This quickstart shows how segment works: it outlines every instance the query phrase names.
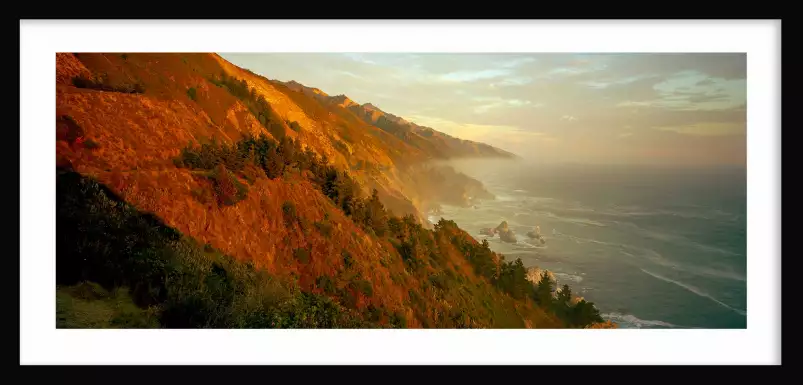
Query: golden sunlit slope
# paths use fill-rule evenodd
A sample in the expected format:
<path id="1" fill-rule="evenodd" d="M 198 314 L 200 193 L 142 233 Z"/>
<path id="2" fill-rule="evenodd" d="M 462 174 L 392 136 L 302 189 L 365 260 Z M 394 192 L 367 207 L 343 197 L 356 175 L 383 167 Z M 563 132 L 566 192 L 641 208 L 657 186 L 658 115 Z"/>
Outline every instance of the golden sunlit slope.
<path id="1" fill-rule="evenodd" d="M 436 232 L 424 231 L 411 217 L 397 223 L 388 236 L 380 236 L 358 224 L 315 185 L 309 170 L 288 171 L 276 178 L 267 178 L 261 166 L 250 163 L 231 176 L 233 185 L 245 186 L 242 198 L 228 205 L 216 200 L 217 179 L 206 170 L 182 166 L 183 148 L 219 143 L 232 146 L 248 137 L 289 137 L 366 185 L 378 189 L 381 202 L 397 214 L 419 213 L 413 203 L 422 204 L 420 195 L 432 193 L 406 185 L 414 165 L 432 157 L 431 153 L 363 120 L 348 109 L 355 106 L 347 97 L 334 97 L 335 103 L 319 90 L 293 89 L 293 85 L 274 82 L 237 67 L 213 54 L 57 54 L 56 135 L 57 165 L 93 179 L 141 212 L 152 214 L 182 234 L 298 286 L 303 291 L 328 296 L 354 311 L 367 312 L 381 324 L 393 323 L 411 327 L 561 327 L 559 320 L 526 299 L 511 297 L 488 281 L 488 275 L 479 275 L 467 258 L 475 252 L 501 260 L 453 224 L 441 225 Z M 254 115 L 253 105 L 235 96 L 235 91 L 216 77 L 223 73 L 246 82 L 253 98 L 263 97 L 281 121 L 270 129 Z"/>

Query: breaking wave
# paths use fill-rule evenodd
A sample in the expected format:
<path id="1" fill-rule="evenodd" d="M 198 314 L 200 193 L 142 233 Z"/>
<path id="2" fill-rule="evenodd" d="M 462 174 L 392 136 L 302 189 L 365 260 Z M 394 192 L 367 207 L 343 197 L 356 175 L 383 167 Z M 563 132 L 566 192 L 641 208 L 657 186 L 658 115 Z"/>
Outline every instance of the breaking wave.
<path id="1" fill-rule="evenodd" d="M 583 277 L 580 276 L 575 274 L 565 273 L 554 272 L 554 274 L 559 282 L 569 281 L 571 282 L 578 283 L 583 281 Z"/>
<path id="2" fill-rule="evenodd" d="M 601 315 L 604 319 L 609 320 L 617 324 L 621 328 L 682 328 L 682 327 L 674 324 L 658 320 L 642 320 L 633 315 L 617 313 L 606 313 Z"/>

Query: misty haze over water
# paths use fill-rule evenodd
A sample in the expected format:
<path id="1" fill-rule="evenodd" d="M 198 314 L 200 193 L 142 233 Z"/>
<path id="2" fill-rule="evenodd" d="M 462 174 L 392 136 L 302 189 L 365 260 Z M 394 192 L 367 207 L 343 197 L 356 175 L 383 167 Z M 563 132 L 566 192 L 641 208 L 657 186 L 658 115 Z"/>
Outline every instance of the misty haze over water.
<path id="1" fill-rule="evenodd" d="M 568 283 L 575 294 L 595 303 L 605 318 L 619 323 L 620 327 L 737 328 L 746 328 L 746 170 L 742 167 L 715 166 L 697 167 L 533 164 L 525 161 L 470 160 L 450 163 L 459 170 L 481 181 L 497 199 L 466 208 L 443 206 L 442 214 L 429 216 L 433 222 L 442 217 L 453 220 L 478 240 L 487 238 L 479 233 L 483 227 L 495 227 L 505 220 L 516 234 L 518 244 L 502 243 L 498 236 L 488 239 L 493 250 L 503 253 L 509 259 L 521 258 L 526 266 L 537 266 L 554 271 L 560 284 Z M 525 235 L 537 225 L 547 240 L 543 246 Z"/>

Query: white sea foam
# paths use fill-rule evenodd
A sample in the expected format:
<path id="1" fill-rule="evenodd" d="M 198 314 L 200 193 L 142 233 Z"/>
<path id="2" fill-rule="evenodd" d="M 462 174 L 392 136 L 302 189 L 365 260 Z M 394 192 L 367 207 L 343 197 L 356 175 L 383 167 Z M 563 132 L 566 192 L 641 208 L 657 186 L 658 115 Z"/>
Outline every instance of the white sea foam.
<path id="1" fill-rule="evenodd" d="M 679 328 L 681 327 L 667 322 L 656 320 L 642 320 L 631 314 L 611 313 L 606 313 L 601 315 L 603 319 L 609 320 L 618 324 L 620 328 L 653 328 L 657 327 L 672 328 Z"/>
<path id="2" fill-rule="evenodd" d="M 581 282 L 583 279 L 583 277 L 574 274 L 564 273 L 554 272 L 555 276 L 561 281 L 569 281 L 577 283 Z"/>
<path id="3" fill-rule="evenodd" d="M 535 248 L 536 246 L 529 243 L 525 241 L 521 240 L 517 240 L 517 244 L 520 245 L 526 246 L 528 248 Z"/>
<path id="4" fill-rule="evenodd" d="M 606 242 L 588 238 L 578 237 L 569 234 L 563 233 L 553 228 L 553 235 L 560 238 L 561 237 L 569 239 L 573 241 L 578 244 L 585 243 L 591 243 L 604 245 L 616 247 L 622 247 L 623 245 L 615 243 Z"/>
<path id="5" fill-rule="evenodd" d="M 595 212 L 605 215 L 624 217 L 647 216 L 671 216 L 689 219 L 696 219 L 724 221 L 736 221 L 741 220 L 741 216 L 720 210 L 712 209 L 703 210 L 699 209 L 695 209 L 691 211 L 668 210 L 662 209 L 647 209 L 637 206 L 617 206 L 613 205 L 608 209 L 596 210 Z M 583 211 L 584 208 L 570 209 L 570 210 Z"/>
<path id="6" fill-rule="evenodd" d="M 601 222 L 586 218 L 582 218 L 566 217 L 558 215 L 552 212 L 546 211 L 536 211 L 535 214 L 547 217 L 559 221 L 584 225 L 589 225 L 601 227 L 605 227 L 607 225 Z"/>
<path id="7" fill-rule="evenodd" d="M 640 269 L 645 273 L 656 278 L 664 281 L 670 283 L 674 284 L 691 292 L 697 295 L 708 299 L 724 307 L 737 313 L 742 315 L 746 315 L 746 311 L 738 309 L 724 303 L 710 295 L 695 287 L 678 281 L 667 278 L 655 273 L 648 271 L 644 269 Z"/>
<path id="8" fill-rule="evenodd" d="M 496 197 L 497 199 L 495 200 L 502 202 L 506 202 L 515 201 L 519 199 L 519 198 L 514 197 L 505 195 L 497 195 Z"/>

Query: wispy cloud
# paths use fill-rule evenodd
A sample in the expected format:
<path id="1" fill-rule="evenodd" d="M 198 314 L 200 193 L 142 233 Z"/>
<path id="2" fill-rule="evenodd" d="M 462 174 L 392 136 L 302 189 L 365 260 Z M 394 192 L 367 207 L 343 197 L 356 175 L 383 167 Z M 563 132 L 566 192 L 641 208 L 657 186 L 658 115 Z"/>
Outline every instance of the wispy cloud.
<path id="1" fill-rule="evenodd" d="M 508 68 L 513 68 L 518 67 L 524 65 L 528 63 L 532 63 L 536 61 L 536 59 L 532 57 L 522 57 L 520 58 L 516 58 L 506 61 L 501 62 L 499 63 L 501 67 Z"/>
<path id="2" fill-rule="evenodd" d="M 498 87 L 513 86 L 521 86 L 533 82 L 533 77 L 507 77 L 496 82 L 492 83 L 489 86 L 492 88 Z"/>
<path id="3" fill-rule="evenodd" d="M 500 77 L 509 74 L 510 70 L 500 69 L 485 69 L 487 70 L 473 71 L 459 71 L 453 72 L 440 76 L 438 79 L 451 82 L 470 82 L 485 79 L 491 79 Z"/>
<path id="4" fill-rule="evenodd" d="M 735 123 L 727 123 L 714 122 L 710 123 L 702 123 L 678 126 L 660 127 L 655 127 L 656 129 L 674 132 L 687 135 L 700 136 L 723 136 L 740 135 L 744 133 L 745 128 L 743 124 Z"/>

